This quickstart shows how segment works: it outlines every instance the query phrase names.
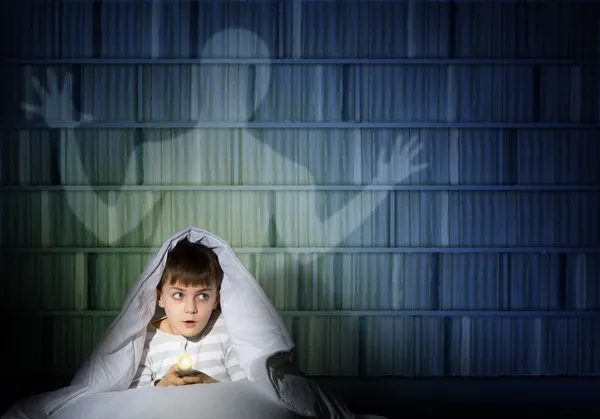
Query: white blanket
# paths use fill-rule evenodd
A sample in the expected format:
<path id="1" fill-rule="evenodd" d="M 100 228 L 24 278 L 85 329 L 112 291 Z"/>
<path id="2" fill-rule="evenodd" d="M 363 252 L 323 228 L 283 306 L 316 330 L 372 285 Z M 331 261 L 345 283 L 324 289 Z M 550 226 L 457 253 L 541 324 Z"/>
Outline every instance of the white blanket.
<path id="1" fill-rule="evenodd" d="M 333 419 L 343 419 L 356 417 L 342 402 L 323 391 L 318 385 L 295 369 L 288 358 L 295 345 L 282 319 L 262 289 L 225 241 L 211 233 L 195 227 L 190 227 L 172 236 L 154 256 L 127 294 L 122 309 L 76 374 L 70 385 L 60 389 L 19 400 L 4 413 L 1 419 L 45 419 L 49 417 L 67 419 L 94 417 L 126 418 L 131 417 L 166 418 L 191 416 L 217 419 L 234 418 L 290 418 L 298 416 Z M 167 252 L 185 237 L 214 248 L 224 272 L 221 290 L 221 307 L 233 347 L 249 380 L 235 382 L 170 388 L 128 389 L 141 358 L 147 325 L 156 314 L 156 288 L 165 267 Z"/>

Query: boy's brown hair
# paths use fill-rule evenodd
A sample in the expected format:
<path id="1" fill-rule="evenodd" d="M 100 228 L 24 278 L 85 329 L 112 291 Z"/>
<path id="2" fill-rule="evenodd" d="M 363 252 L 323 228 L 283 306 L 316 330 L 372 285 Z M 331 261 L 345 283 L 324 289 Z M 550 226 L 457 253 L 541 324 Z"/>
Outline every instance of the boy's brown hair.
<path id="1" fill-rule="evenodd" d="M 219 291 L 223 276 L 223 272 L 216 255 L 210 247 L 200 243 L 190 242 L 187 238 L 183 238 L 168 254 L 166 264 L 161 280 L 157 288 L 159 290 L 166 284 L 184 286 L 196 286 L 213 287 Z"/>

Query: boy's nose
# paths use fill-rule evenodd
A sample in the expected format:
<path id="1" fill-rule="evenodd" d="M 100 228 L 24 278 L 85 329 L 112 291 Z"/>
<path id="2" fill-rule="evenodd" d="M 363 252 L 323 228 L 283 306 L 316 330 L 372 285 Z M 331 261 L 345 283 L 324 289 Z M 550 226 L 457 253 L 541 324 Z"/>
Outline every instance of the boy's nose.
<path id="1" fill-rule="evenodd" d="M 186 301 L 185 305 L 184 306 L 184 310 L 185 312 L 190 314 L 194 314 L 197 312 L 197 308 L 195 302 L 193 301 Z"/>

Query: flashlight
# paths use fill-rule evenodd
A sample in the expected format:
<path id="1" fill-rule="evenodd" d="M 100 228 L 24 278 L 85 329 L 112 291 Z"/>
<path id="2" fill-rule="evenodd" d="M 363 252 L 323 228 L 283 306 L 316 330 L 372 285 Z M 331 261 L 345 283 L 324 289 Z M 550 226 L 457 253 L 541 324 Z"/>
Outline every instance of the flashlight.
<path id="1" fill-rule="evenodd" d="M 193 371 L 192 368 L 192 364 L 193 364 L 191 356 L 187 354 L 182 354 L 184 355 L 179 356 L 177 362 L 179 376 L 182 377 L 189 374 Z"/>

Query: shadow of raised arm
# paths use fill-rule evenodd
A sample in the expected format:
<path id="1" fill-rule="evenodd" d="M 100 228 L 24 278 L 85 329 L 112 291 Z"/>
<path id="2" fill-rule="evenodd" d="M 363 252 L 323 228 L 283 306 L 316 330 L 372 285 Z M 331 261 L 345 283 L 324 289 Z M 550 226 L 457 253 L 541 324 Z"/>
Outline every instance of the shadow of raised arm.
<path id="1" fill-rule="evenodd" d="M 316 211 L 316 194 L 313 189 L 308 195 L 309 223 L 315 226 L 315 231 L 326 231 L 334 234 L 327 237 L 327 242 L 337 245 L 343 242 L 373 214 L 389 194 L 381 192 L 372 197 L 373 191 L 364 190 L 357 194 L 342 208 L 325 220 L 321 220 Z M 418 137 L 412 137 L 410 141 L 403 143 L 402 136 L 398 136 L 394 141 L 391 155 L 387 156 L 383 150 L 379 153 L 377 165 L 377 173 L 373 180 L 373 184 L 387 184 L 392 183 L 397 184 L 405 181 L 412 175 L 419 172 L 428 167 L 428 163 L 418 163 L 414 162 L 422 147 L 418 142 Z M 344 228 L 328 228 L 332 225 L 344 225 Z M 393 183 L 389 180 L 390 173 L 393 178 Z M 365 207 L 365 202 L 370 203 Z M 360 213 L 360 217 L 355 216 Z"/>

